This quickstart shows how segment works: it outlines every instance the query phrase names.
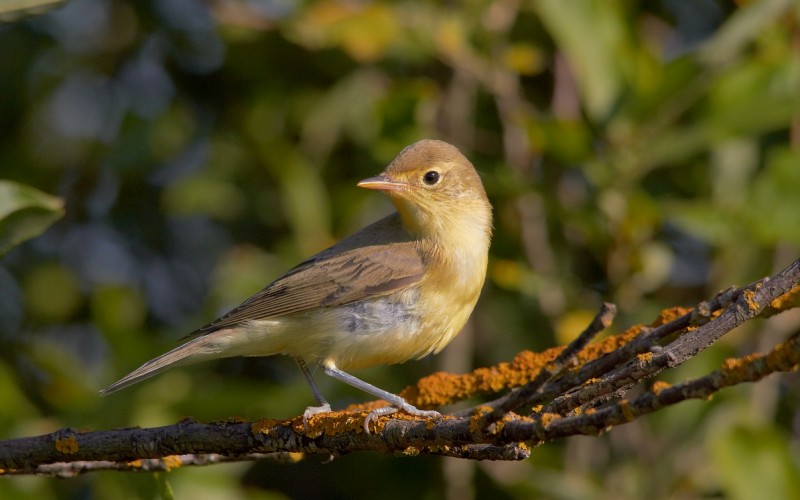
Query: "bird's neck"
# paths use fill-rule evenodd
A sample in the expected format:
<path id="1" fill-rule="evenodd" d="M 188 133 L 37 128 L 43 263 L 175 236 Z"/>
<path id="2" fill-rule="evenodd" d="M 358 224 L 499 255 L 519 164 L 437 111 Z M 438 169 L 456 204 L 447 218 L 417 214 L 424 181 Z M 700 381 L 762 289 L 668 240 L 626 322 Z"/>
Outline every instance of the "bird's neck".
<path id="1" fill-rule="evenodd" d="M 487 264 L 492 225 L 490 205 L 484 200 L 465 200 L 448 209 L 442 207 L 434 213 L 410 204 L 395 203 L 406 230 L 419 241 L 423 250 L 436 265 L 446 268 L 454 273 L 465 277 L 475 272 L 483 276 Z"/>

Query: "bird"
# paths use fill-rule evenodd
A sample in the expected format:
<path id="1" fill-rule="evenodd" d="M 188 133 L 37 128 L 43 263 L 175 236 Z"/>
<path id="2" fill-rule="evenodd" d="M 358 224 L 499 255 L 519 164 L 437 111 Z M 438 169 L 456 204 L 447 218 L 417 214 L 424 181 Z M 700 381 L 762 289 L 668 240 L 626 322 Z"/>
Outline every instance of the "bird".
<path id="1" fill-rule="evenodd" d="M 100 395 L 108 395 L 171 368 L 224 357 L 285 355 L 294 359 L 310 387 L 317 405 L 308 407 L 303 414 L 303 424 L 316 414 L 333 411 L 315 383 L 312 372 L 320 367 L 326 375 L 390 403 L 366 415 L 364 425 L 366 432 L 378 417 L 400 411 L 420 417 L 441 418 L 438 411 L 417 409 L 402 398 L 351 375 L 350 371 L 378 365 L 396 364 L 438 353 L 462 330 L 476 305 L 486 277 L 492 229 L 492 208 L 475 167 L 457 148 L 444 141 L 425 139 L 405 147 L 381 174 L 357 182 L 358 187 L 384 192 L 397 210 L 345 238 L 294 267 L 223 316 L 184 337 L 185 343 L 151 360 L 103 390 Z"/>

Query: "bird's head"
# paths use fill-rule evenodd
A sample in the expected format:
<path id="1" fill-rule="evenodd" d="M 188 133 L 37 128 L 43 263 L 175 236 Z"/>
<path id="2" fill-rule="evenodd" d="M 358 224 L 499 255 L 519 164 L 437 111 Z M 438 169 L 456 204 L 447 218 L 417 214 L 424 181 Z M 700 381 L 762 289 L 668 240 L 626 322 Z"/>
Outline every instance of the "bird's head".
<path id="1" fill-rule="evenodd" d="M 387 194 L 400 214 L 406 229 L 418 237 L 442 241 L 461 241 L 470 237 L 485 238 L 487 246 L 491 231 L 491 208 L 479 176 L 472 164 L 453 146 L 445 142 L 436 140 L 423 140 L 404 148 L 381 175 L 362 180 L 358 185 L 363 188 L 381 190 Z"/>

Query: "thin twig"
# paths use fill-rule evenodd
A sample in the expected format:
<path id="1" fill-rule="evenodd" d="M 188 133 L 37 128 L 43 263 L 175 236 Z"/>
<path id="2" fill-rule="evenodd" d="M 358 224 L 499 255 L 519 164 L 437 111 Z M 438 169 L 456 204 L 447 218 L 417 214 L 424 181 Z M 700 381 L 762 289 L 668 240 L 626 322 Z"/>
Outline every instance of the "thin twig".
<path id="1" fill-rule="evenodd" d="M 506 396 L 486 405 L 480 406 L 492 408 L 491 412 L 484 414 L 484 426 L 502 419 L 505 414 L 528 404 L 536 394 L 540 394 L 545 383 L 563 371 L 563 370 L 587 344 L 601 332 L 610 326 L 617 311 L 615 304 L 603 303 L 600 309 L 589 326 L 558 355 L 554 361 L 540 371 L 534 380 L 510 393 Z"/>
<path id="2" fill-rule="evenodd" d="M 631 401 L 623 399 L 585 413 L 561 418 L 557 414 L 543 413 L 530 420 L 513 421 L 506 424 L 499 433 L 502 440 L 522 439 L 534 433 L 541 443 L 577 434 L 596 435 L 608 430 L 613 426 L 627 423 L 641 416 L 657 411 L 662 408 L 690 399 L 706 399 L 723 388 L 747 382 L 754 382 L 774 373 L 796 371 L 800 362 L 800 339 L 795 336 L 776 347 L 767 356 L 758 354 L 727 360 L 721 368 L 705 376 L 674 385 L 663 383 L 657 383 L 650 389 Z"/>

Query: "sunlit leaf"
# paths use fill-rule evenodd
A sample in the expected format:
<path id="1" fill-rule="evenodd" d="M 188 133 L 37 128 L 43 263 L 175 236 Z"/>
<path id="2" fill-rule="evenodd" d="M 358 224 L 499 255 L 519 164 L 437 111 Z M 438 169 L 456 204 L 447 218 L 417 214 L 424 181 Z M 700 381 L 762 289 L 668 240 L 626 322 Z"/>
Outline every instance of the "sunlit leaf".
<path id="1" fill-rule="evenodd" d="M 0 256 L 6 253 L 13 247 L 42 233 L 63 215 L 63 204 L 62 200 L 27 186 L 9 181 L 0 181 Z"/>

